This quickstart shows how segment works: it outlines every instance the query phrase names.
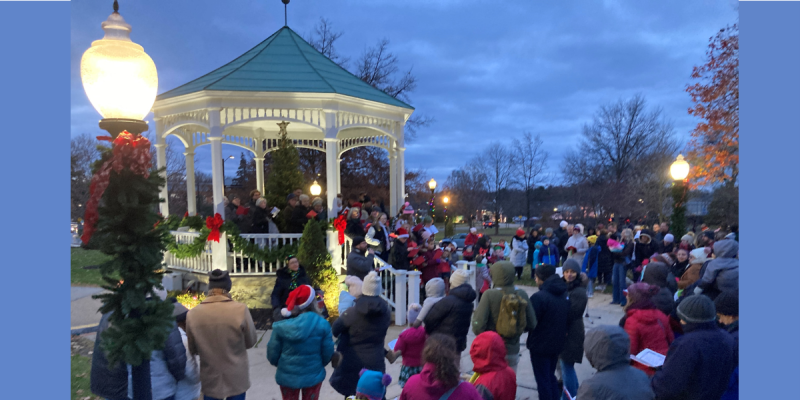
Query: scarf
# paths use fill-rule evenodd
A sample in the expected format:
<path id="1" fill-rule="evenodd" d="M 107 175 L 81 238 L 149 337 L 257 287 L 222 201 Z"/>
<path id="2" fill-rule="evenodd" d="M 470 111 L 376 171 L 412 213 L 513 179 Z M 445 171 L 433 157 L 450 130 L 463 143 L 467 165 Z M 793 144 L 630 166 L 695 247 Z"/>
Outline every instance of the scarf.
<path id="1" fill-rule="evenodd" d="M 288 289 L 292 290 L 296 289 L 298 286 L 297 279 L 299 276 L 300 271 L 299 269 L 296 271 L 289 271 L 291 276 L 291 282 Z"/>

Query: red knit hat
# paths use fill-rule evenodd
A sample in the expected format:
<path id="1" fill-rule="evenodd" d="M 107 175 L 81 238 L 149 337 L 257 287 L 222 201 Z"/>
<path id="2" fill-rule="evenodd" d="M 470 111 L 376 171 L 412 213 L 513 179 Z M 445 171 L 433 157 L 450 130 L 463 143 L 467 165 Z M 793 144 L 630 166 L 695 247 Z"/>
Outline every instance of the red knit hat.
<path id="1" fill-rule="evenodd" d="M 302 310 L 308 307 L 312 302 L 315 296 L 315 291 L 311 286 L 305 285 L 301 285 L 292 291 L 286 301 L 286 307 L 281 310 L 281 315 L 287 318 L 291 317 L 293 309 L 297 307 Z"/>
<path id="2" fill-rule="evenodd" d="M 524 229 L 520 228 L 518 228 L 516 232 L 516 235 L 520 237 L 522 237 L 526 234 L 525 233 Z"/>
<path id="3" fill-rule="evenodd" d="M 398 228 L 400 229 L 397 229 L 396 234 L 398 238 L 408 238 L 409 236 L 409 235 L 406 229 L 402 228 Z"/>

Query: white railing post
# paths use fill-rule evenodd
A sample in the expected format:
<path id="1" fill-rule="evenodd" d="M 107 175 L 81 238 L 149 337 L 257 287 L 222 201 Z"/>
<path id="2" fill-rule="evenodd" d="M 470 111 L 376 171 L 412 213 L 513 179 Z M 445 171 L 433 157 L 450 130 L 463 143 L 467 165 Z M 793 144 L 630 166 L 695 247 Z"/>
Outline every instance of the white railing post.
<path id="1" fill-rule="evenodd" d="M 406 324 L 406 307 L 407 303 L 406 298 L 408 281 L 409 281 L 405 271 L 397 271 L 396 275 L 394 275 L 395 279 L 395 325 L 402 326 Z"/>
<path id="2" fill-rule="evenodd" d="M 327 231 L 327 246 L 328 250 L 331 255 L 332 259 L 332 266 L 337 272 L 341 276 L 344 265 L 342 254 L 342 247 L 339 243 L 337 231 Z"/>
<path id="3" fill-rule="evenodd" d="M 228 260 L 228 252 L 227 237 L 225 233 L 221 233 L 219 242 L 211 241 L 212 263 L 212 270 L 219 269 L 225 271 L 229 271 Z"/>
<path id="4" fill-rule="evenodd" d="M 417 271 L 407 271 L 408 279 L 408 304 L 416 303 L 419 304 L 419 296 L 420 286 L 421 272 Z"/>

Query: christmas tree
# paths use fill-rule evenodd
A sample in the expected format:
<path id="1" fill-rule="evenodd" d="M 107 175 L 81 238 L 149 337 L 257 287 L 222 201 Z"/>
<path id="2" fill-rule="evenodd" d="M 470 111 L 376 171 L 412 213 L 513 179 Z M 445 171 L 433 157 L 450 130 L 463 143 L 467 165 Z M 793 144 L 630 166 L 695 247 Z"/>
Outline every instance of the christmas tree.
<path id="1" fill-rule="evenodd" d="M 270 206 L 274 206 L 282 209 L 287 205 L 286 196 L 298 188 L 302 188 L 304 181 L 303 175 L 300 169 L 300 161 L 298 151 L 292 142 L 288 137 L 286 126 L 290 123 L 282 122 L 278 124 L 280 128 L 278 145 L 278 149 L 272 152 L 272 166 L 271 171 L 267 179 L 264 196 Z M 281 217 L 276 222 L 284 220 Z"/>
<path id="2" fill-rule="evenodd" d="M 311 219 L 306 224 L 301 238 L 297 256 L 299 263 L 305 267 L 313 286 L 322 290 L 325 294 L 325 303 L 331 315 L 337 310 L 338 300 L 338 277 L 335 270 L 332 266 L 332 260 L 331 256 L 327 250 L 325 240 L 325 231 L 327 227 L 327 222 Z"/>

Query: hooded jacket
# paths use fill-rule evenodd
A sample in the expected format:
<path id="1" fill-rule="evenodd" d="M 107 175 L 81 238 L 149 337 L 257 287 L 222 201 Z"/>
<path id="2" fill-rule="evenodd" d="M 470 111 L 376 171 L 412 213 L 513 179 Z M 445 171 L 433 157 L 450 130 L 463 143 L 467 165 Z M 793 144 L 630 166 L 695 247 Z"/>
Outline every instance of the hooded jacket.
<path id="1" fill-rule="evenodd" d="M 539 251 L 537 262 L 537 264 L 546 264 L 555 266 L 559 266 L 559 251 L 557 246 L 556 246 L 551 239 L 547 246 L 543 244 Z"/>
<path id="2" fill-rule="evenodd" d="M 454 336 L 456 343 L 458 353 L 466 349 L 467 338 L 474 306 L 474 301 L 477 295 L 474 289 L 468 284 L 464 284 L 459 286 L 451 288 L 449 294 L 433 306 L 423 321 L 425 325 L 425 331 L 430 335 L 437 333 L 443 333 Z"/>
<path id="3" fill-rule="evenodd" d="M 391 312 L 386 301 L 377 296 L 362 295 L 356 301 L 354 306 L 346 310 L 334 323 L 332 327 L 332 334 L 339 339 L 337 350 L 342 353 L 343 358 L 341 364 L 334 371 L 330 379 L 330 384 L 336 391 L 345 396 L 355 395 L 360 372 L 363 367 L 375 371 L 385 372 L 384 351 L 384 342 L 391 318 Z"/>
<path id="4" fill-rule="evenodd" d="M 510 242 L 511 247 L 511 251 L 509 256 L 512 263 L 515 267 L 521 267 L 525 265 L 527 253 L 529 249 L 528 244 L 526 240 L 515 235 Z"/>
<path id="5" fill-rule="evenodd" d="M 657 245 L 653 239 L 652 231 L 646 230 L 642 230 L 639 237 L 646 236 L 651 239 L 647 244 L 639 242 L 635 243 L 634 252 L 633 250 L 634 259 L 633 266 L 636 267 L 640 266 L 645 259 L 649 259 L 655 253 L 657 249 Z"/>
<path id="6" fill-rule="evenodd" d="M 435 366 L 430 363 L 426 363 L 420 373 L 413 376 L 407 381 L 399 398 L 401 400 L 438 400 L 451 388 L 436 380 L 435 373 Z M 466 382 L 460 382 L 449 398 L 453 400 L 483 400 L 478 392 L 473 385 Z"/>
<path id="7" fill-rule="evenodd" d="M 402 365 L 410 367 L 420 367 L 422 364 L 422 354 L 427 336 L 425 327 L 420 326 L 418 328 L 410 327 L 402 331 L 399 336 L 393 350 L 402 352 Z"/>
<path id="8" fill-rule="evenodd" d="M 290 287 L 292 282 L 291 272 L 287 266 L 278 270 L 276 274 L 276 279 L 271 296 L 271 304 L 273 308 L 278 310 L 284 307 L 291 291 Z M 311 282 L 303 266 L 299 266 L 299 273 L 296 279 L 297 285 L 311 285 Z"/>
<path id="9" fill-rule="evenodd" d="M 630 353 L 635 355 L 645 349 L 650 349 L 665 356 L 674 339 L 674 335 L 670 327 L 669 317 L 656 308 L 635 308 L 637 309 L 627 309 L 624 327 L 629 336 L 631 344 Z M 634 363 L 634 366 L 651 376 L 654 372 L 653 369 L 638 363 Z"/>
<path id="10" fill-rule="evenodd" d="M 586 274 L 590 279 L 596 278 L 598 273 L 598 257 L 600 250 L 600 246 L 596 245 L 590 248 L 586 253 L 583 258 L 582 265 L 582 272 Z"/>
<path id="11" fill-rule="evenodd" d="M 530 301 L 534 310 L 537 323 L 535 328 L 528 336 L 526 344 L 531 354 L 544 355 L 556 355 L 561 353 L 565 345 L 570 311 L 570 301 L 566 298 L 567 286 L 562 278 L 555 274 L 545 280 L 537 292 L 530 297 Z"/>
<path id="12" fill-rule="evenodd" d="M 178 381 L 185 379 L 186 365 L 186 352 L 179 329 L 173 322 L 173 326 L 168 336 L 163 349 L 151 352 L 150 363 L 150 378 L 152 394 L 152 398 L 155 400 L 165 399 L 176 394 Z M 128 367 L 128 396 L 133 399 L 133 393 L 132 370 L 130 364 Z"/>
<path id="13" fill-rule="evenodd" d="M 651 382 L 652 387 L 659 400 L 696 400 L 719 399 L 727 389 L 731 375 L 735 368 L 734 357 L 734 339 L 730 334 L 717 327 L 715 321 L 701 324 L 687 324 L 683 326 L 685 334 L 675 340 L 670 347 L 663 366 L 655 374 Z"/>
<path id="14" fill-rule="evenodd" d="M 537 325 L 536 315 L 525 291 L 520 289 L 516 289 L 514 285 L 515 274 L 515 270 L 512 264 L 507 261 L 501 261 L 492 265 L 490 268 L 491 277 L 495 287 L 483 293 L 478 307 L 473 315 L 472 324 L 473 333 L 477 335 L 486 331 L 496 331 L 496 325 L 500 310 L 501 301 L 504 294 L 515 293 L 528 303 L 526 313 L 526 324 L 525 331 L 530 332 L 534 330 Z M 506 345 L 507 354 L 519 354 L 520 344 L 519 337 L 522 335 L 511 338 L 503 338 Z"/>
<path id="15" fill-rule="evenodd" d="M 473 341 L 470 351 L 470 355 L 473 362 L 473 371 L 479 375 L 477 379 L 474 383 L 475 386 L 482 385 L 491 393 L 494 400 L 514 400 L 516 396 L 516 373 L 509 367 L 505 358 L 506 354 L 505 346 L 503 340 L 497 333 L 489 331 L 478 335 Z"/>
<path id="16" fill-rule="evenodd" d="M 576 250 L 573 251 L 571 258 L 575 259 L 579 262 L 581 262 L 588 251 L 590 247 L 586 238 L 583 234 L 574 234 L 568 238 L 565 248 L 565 252 L 570 247 L 574 247 Z"/>
<path id="17" fill-rule="evenodd" d="M 324 381 L 326 374 L 325 367 L 332 357 L 334 350 L 330 324 L 314 311 L 306 311 L 296 317 L 273 323 L 273 331 L 267 347 L 267 360 L 276 367 L 275 380 L 280 386 L 298 389 L 314 386 Z"/>
<path id="18" fill-rule="evenodd" d="M 91 392 L 98 396 L 112 400 L 118 400 L 127 399 L 128 395 L 128 374 L 125 362 L 118 362 L 115 366 L 110 365 L 102 346 L 102 333 L 110 326 L 109 321 L 112 312 L 103 314 L 100 321 L 93 352 L 90 375 L 90 386 Z"/>
<path id="19" fill-rule="evenodd" d="M 659 262 L 652 262 L 643 267 L 643 268 L 641 281 L 649 284 L 658 286 L 662 288 L 668 288 L 673 293 L 677 291 L 677 282 L 674 275 L 672 275 L 670 268 L 665 263 Z"/>
<path id="20" fill-rule="evenodd" d="M 418 321 L 423 321 L 434 305 L 444 298 L 445 294 L 445 286 L 444 281 L 440 278 L 436 278 L 428 281 L 425 285 L 425 291 L 426 297 L 417 318 Z"/>
<path id="21" fill-rule="evenodd" d="M 581 400 L 653 400 L 655 396 L 646 374 L 630 365 L 630 344 L 629 337 L 621 327 L 607 325 L 601 325 L 587 333 L 584 345 L 586 352 L 586 358 L 597 371 L 593 376 L 585 380 L 580 386 L 576 397 Z"/>
<path id="22" fill-rule="evenodd" d="M 739 245 L 737 241 L 728 239 L 719 241 L 714 243 L 714 250 L 715 258 L 708 264 L 700 282 L 699 287 L 705 291 L 710 290 L 718 293 L 725 291 L 734 291 L 739 289 L 739 260 L 736 258 L 739 250 Z"/>
<path id="23" fill-rule="evenodd" d="M 388 262 L 391 266 L 397 270 L 410 270 L 410 262 L 408 258 L 408 246 L 407 242 L 402 242 L 399 240 L 395 240 L 390 249 Z"/>
<path id="24" fill-rule="evenodd" d="M 582 363 L 584 352 L 583 346 L 585 337 L 585 329 L 583 317 L 588 301 L 586 290 L 588 283 L 588 279 L 584 281 L 579 278 L 570 283 L 566 283 L 567 287 L 567 298 L 570 303 L 570 310 L 568 316 L 568 323 L 567 334 L 564 347 L 560 357 L 563 361 L 571 363 Z"/>
<path id="25" fill-rule="evenodd" d="M 354 247 L 348 255 L 346 265 L 347 275 L 352 275 L 357 277 L 362 280 L 371 271 L 375 270 L 374 261 L 375 256 L 372 254 L 365 254 L 365 252 L 359 249 Z"/>

